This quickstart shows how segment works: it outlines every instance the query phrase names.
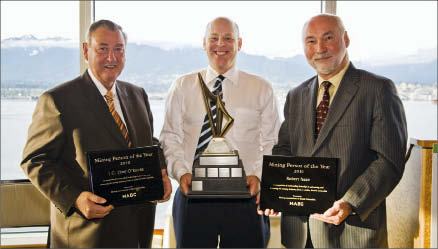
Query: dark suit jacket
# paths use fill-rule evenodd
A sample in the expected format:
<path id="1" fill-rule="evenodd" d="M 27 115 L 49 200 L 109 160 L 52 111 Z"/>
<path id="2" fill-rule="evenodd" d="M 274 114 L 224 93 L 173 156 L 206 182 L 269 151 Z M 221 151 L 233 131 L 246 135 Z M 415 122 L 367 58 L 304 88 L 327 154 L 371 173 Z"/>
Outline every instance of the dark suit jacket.
<path id="1" fill-rule="evenodd" d="M 113 118 L 104 99 L 92 81 L 86 71 L 82 76 L 58 86 L 44 93 L 40 97 L 36 106 L 28 133 L 28 138 L 23 154 L 22 168 L 31 181 L 52 203 L 51 214 L 51 247 L 139 247 L 151 247 L 155 213 L 155 204 L 150 203 L 132 206 L 117 207 L 104 218 L 88 220 L 82 216 L 80 212 L 74 208 L 75 200 L 82 191 L 89 191 L 87 168 L 87 162 L 85 152 L 103 150 L 128 149 L 127 144 Z M 117 81 L 117 91 L 133 147 L 153 145 L 153 121 L 147 95 L 143 89 L 129 83 Z"/>
<path id="2" fill-rule="evenodd" d="M 309 224 L 312 241 L 315 247 L 387 247 L 386 213 L 385 199 L 398 183 L 402 176 L 404 169 L 404 159 L 407 143 L 407 129 L 403 105 L 397 95 L 396 88 L 391 80 L 354 67 L 351 63 L 344 76 L 330 107 L 328 115 L 317 139 L 314 139 L 316 102 L 318 86 L 318 80 L 316 76 L 306 81 L 288 93 L 284 109 L 285 120 L 281 127 L 279 134 L 279 141 L 273 150 L 273 154 L 282 155 L 339 158 L 337 180 L 337 199 L 343 199 L 352 205 L 357 215 L 351 215 L 341 224 L 337 226 L 311 219 Z M 304 247 L 306 241 L 307 217 L 283 216 L 281 225 L 282 243 L 288 247 Z"/>

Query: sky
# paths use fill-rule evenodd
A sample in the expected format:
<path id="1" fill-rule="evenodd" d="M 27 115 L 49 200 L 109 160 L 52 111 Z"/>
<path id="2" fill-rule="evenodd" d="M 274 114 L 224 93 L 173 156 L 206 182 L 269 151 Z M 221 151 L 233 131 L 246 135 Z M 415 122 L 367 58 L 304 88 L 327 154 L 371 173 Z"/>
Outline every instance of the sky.
<path id="1" fill-rule="evenodd" d="M 206 24 L 216 16 L 226 16 L 236 21 L 239 25 L 243 42 L 242 51 L 250 54 L 263 55 L 269 57 L 289 57 L 303 53 L 301 37 L 301 30 L 304 23 L 308 18 L 320 12 L 320 1 L 157 1 L 96 1 L 96 19 L 106 18 L 118 22 L 128 34 L 129 41 L 156 45 L 166 49 L 186 46 L 201 47 Z M 343 20 L 351 41 L 349 52 L 351 59 L 381 64 L 399 61 L 401 57 L 418 63 L 436 58 L 437 36 L 437 1 L 338 1 L 338 14 Z M 48 2 L 38 1 L 1 1 L 1 39 L 31 34 L 39 38 L 59 36 L 77 40 L 79 36 L 78 25 L 78 15 L 79 3 L 75 1 L 52 1 Z"/>

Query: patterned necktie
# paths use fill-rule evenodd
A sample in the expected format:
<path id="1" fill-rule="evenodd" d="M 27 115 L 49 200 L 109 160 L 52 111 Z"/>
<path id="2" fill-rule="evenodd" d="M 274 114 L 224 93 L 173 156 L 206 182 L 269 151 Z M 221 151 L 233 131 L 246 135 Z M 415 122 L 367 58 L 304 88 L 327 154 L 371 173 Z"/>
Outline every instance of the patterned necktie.
<path id="1" fill-rule="evenodd" d="M 327 81 L 322 82 L 322 84 L 324 88 L 324 91 L 322 99 L 318 106 L 316 110 L 316 118 L 315 135 L 315 139 L 317 138 L 324 122 L 329 110 L 330 96 L 329 92 L 328 90 L 331 85 L 331 83 Z"/>
<path id="2" fill-rule="evenodd" d="M 195 160 L 199 158 L 199 154 L 206 148 L 209 142 L 212 138 L 212 133 L 211 128 L 209 122 L 208 116 L 206 113 L 202 127 L 195 154 Z M 214 95 L 218 94 L 222 100 L 223 95 L 222 90 L 222 83 L 225 78 L 223 75 L 219 75 L 216 79 L 217 79 L 213 88 L 212 92 Z M 217 105 L 213 104 L 210 103 L 212 116 L 213 118 L 213 123 L 217 122 L 216 121 L 216 113 Z"/>
<path id="3" fill-rule="evenodd" d="M 125 126 L 117 112 L 115 108 L 113 99 L 114 97 L 112 93 L 113 92 L 108 91 L 104 96 L 109 107 L 109 111 L 110 111 L 113 117 L 123 136 L 127 143 L 129 148 L 131 147 L 131 143 L 128 132 Z"/>

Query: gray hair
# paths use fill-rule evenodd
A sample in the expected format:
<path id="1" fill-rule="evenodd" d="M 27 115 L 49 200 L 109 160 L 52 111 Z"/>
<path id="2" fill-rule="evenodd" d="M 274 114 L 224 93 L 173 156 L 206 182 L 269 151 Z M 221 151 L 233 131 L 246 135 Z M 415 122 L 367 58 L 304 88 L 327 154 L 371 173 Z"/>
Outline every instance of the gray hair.
<path id="1" fill-rule="evenodd" d="M 120 31 L 122 34 L 126 45 L 127 43 L 127 35 L 123 30 L 121 26 L 109 20 L 106 20 L 102 19 L 91 24 L 86 34 L 87 40 L 88 43 L 91 44 L 91 37 L 94 31 L 98 29 L 100 27 L 102 27 L 108 30 L 115 31 Z"/>
<path id="2" fill-rule="evenodd" d="M 232 24 L 233 32 L 236 37 L 236 39 L 239 39 L 240 37 L 240 33 L 239 28 L 236 22 L 235 22 L 229 18 L 225 17 L 217 17 L 208 23 L 206 27 L 205 35 L 206 39 L 211 31 L 211 26 L 213 22 L 219 19 L 227 20 L 228 21 Z"/>

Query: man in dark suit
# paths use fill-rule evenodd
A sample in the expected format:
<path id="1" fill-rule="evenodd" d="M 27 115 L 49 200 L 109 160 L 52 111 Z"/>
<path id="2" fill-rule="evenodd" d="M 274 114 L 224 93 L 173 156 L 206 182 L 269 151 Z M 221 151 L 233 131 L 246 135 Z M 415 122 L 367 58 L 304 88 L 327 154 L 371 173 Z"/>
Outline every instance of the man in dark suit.
<path id="1" fill-rule="evenodd" d="M 92 151 L 126 149 L 157 144 L 157 139 L 153 138 L 153 121 L 147 95 L 144 89 L 128 83 L 116 80 L 123 69 L 125 61 L 126 35 L 120 26 L 108 20 L 101 20 L 92 24 L 88 31 L 88 41 L 83 44 L 84 55 L 90 67 L 84 74 L 73 80 L 60 85 L 42 94 L 38 101 L 28 133 L 28 138 L 23 154 L 22 168 L 31 181 L 51 202 L 51 247 L 90 247 L 151 247 L 156 204 L 150 203 L 118 207 L 112 205 L 102 206 L 106 199 L 89 192 L 86 152 Z M 165 192 L 162 201 L 168 201 L 171 191 L 171 185 L 166 173 L 165 165 L 161 165 Z"/>
<path id="2" fill-rule="evenodd" d="M 318 75 L 311 78 L 289 92 L 286 101 L 284 109 L 285 120 L 280 128 L 278 145 L 274 146 L 273 153 L 278 155 L 338 158 L 337 185 L 337 199 L 329 209 L 322 214 L 313 214 L 309 217 L 283 215 L 281 223 L 282 244 L 287 247 L 323 247 L 327 248 L 340 247 L 387 247 L 387 236 L 385 199 L 399 182 L 404 170 L 404 159 L 407 143 L 407 129 L 403 105 L 397 95 L 396 88 L 391 80 L 354 67 L 348 58 L 347 49 L 350 41 L 340 18 L 334 15 L 322 14 L 310 19 L 303 27 L 303 38 L 305 54 L 309 63 L 316 71 Z"/>

